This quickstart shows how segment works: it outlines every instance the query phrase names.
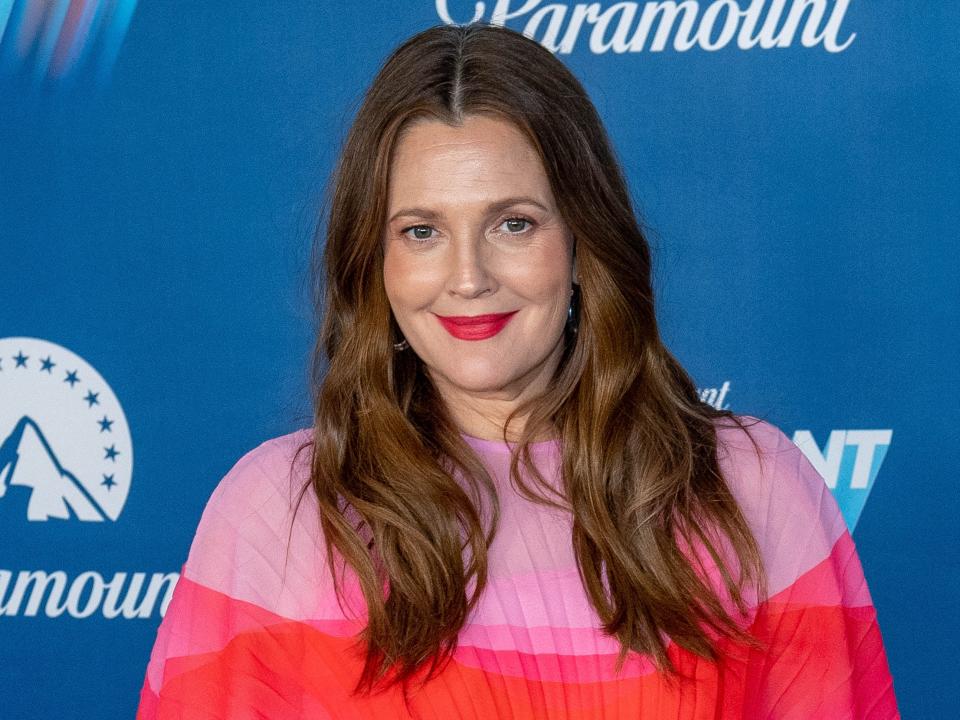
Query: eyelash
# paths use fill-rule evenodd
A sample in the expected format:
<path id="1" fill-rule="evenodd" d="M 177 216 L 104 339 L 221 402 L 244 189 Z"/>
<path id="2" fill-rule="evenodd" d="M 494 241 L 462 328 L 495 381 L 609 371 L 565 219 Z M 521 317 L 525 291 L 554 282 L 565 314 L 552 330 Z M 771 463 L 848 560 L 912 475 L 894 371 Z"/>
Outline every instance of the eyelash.
<path id="1" fill-rule="evenodd" d="M 504 218 L 499 224 L 498 227 L 508 222 L 515 221 L 522 221 L 527 223 L 528 227 L 521 231 L 512 233 L 508 232 L 508 235 L 522 235 L 534 226 L 534 222 L 529 218 L 517 215 Z M 407 227 L 400 231 L 402 235 L 407 235 L 408 232 L 416 228 L 420 228 L 425 227 L 434 230 L 432 226 L 421 224 L 416 224 Z M 425 243 L 434 238 L 418 238 L 407 236 L 416 243 Z"/>

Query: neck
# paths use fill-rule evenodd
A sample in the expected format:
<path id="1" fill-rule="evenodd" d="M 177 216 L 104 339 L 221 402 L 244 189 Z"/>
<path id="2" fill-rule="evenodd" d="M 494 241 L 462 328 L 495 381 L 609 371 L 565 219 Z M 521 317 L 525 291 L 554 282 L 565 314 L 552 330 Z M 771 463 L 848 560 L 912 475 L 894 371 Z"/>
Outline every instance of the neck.
<path id="1" fill-rule="evenodd" d="M 528 414 L 523 413 L 514 417 L 508 426 L 508 418 L 517 408 L 531 400 L 543 395 L 556 371 L 563 348 L 561 343 L 546 361 L 524 376 L 503 387 L 489 390 L 473 390 L 457 386 L 438 374 L 431 374 L 431 378 L 445 404 L 452 419 L 461 432 L 480 439 L 503 441 L 504 435 L 509 442 L 518 441 L 525 428 Z M 539 433 L 532 441 L 548 440 L 554 437 L 552 433 L 545 434 Z"/>

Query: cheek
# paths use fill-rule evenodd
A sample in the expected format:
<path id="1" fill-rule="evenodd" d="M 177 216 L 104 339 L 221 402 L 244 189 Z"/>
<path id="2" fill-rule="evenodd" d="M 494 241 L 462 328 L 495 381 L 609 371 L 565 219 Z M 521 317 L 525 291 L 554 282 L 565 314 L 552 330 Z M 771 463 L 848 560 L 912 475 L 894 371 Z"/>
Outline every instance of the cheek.
<path id="1" fill-rule="evenodd" d="M 442 287 L 443 279 L 436 262 L 431 262 L 431 258 L 398 251 L 392 251 L 388 249 L 384 258 L 383 278 L 386 294 L 395 314 L 399 316 L 430 304 Z"/>
<path id="2" fill-rule="evenodd" d="M 506 270 L 512 288 L 521 296 L 534 303 L 543 307 L 544 311 L 551 311 L 561 308 L 566 313 L 572 281 L 571 263 L 564 248 L 560 246 L 551 248 L 546 247 L 524 259 L 524 261 L 511 264 Z"/>

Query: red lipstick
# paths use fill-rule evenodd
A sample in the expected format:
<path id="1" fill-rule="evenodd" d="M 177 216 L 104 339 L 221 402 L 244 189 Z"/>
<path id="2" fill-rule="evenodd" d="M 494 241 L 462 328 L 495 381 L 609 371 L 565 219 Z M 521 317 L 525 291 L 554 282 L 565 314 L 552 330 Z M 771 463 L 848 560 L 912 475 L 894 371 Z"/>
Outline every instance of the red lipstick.
<path id="1" fill-rule="evenodd" d="M 517 311 L 513 311 L 505 313 L 490 314 L 471 316 L 437 316 L 444 328 L 453 336 L 459 339 L 473 341 L 483 340 L 495 336 L 502 330 Z"/>

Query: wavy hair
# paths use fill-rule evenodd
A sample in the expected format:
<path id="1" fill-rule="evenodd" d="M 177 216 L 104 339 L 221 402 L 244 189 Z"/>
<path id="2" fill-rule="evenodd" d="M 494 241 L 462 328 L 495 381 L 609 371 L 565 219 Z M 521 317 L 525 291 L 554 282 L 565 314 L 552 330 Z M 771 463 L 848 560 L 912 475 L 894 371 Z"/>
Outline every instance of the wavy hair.
<path id="1" fill-rule="evenodd" d="M 687 550 L 700 543 L 720 570 L 726 594 L 742 614 L 748 608 L 744 589 L 753 582 L 765 597 L 765 578 L 759 548 L 718 466 L 715 420 L 725 416 L 743 427 L 743 420 L 700 401 L 693 381 L 661 341 L 655 314 L 649 246 L 634 212 L 623 175 L 601 120 L 581 85 L 564 64 L 533 40 L 503 27 L 476 23 L 462 26 L 434 26 L 407 39 L 386 59 L 361 103 L 330 181 L 314 249 L 319 328 L 312 366 L 314 423 L 309 484 L 319 500 L 320 522 L 336 592 L 342 599 L 344 570 L 352 567 L 365 599 L 367 616 L 361 639 L 366 659 L 354 692 L 407 683 L 425 669 L 424 682 L 434 675 L 455 650 L 458 634 L 486 586 L 488 548 L 496 532 L 499 513 L 495 488 L 479 457 L 466 444 L 415 352 L 393 350 L 400 337 L 383 285 L 383 250 L 389 163 L 402 132 L 413 120 L 431 118 L 456 126 L 471 114 L 489 114 L 515 124 L 539 153 L 562 217 L 574 236 L 579 278 L 578 332 L 567 335 L 563 358 L 547 391 L 514 412 L 528 417 L 511 459 L 510 474 L 525 497 L 572 513 L 572 542 L 582 582 L 606 632 L 620 641 L 619 670 L 629 650 L 649 655 L 672 681 L 679 673 L 668 656 L 663 635 L 702 658 L 718 659 L 711 635 L 759 645 L 725 609 L 724 601 Z M 562 493 L 554 493 L 531 461 L 528 443 L 540 436 L 558 437 L 562 451 Z M 482 503 L 491 509 L 488 527 L 482 520 Z M 523 482 L 521 467 L 533 478 L 536 489 Z"/>

